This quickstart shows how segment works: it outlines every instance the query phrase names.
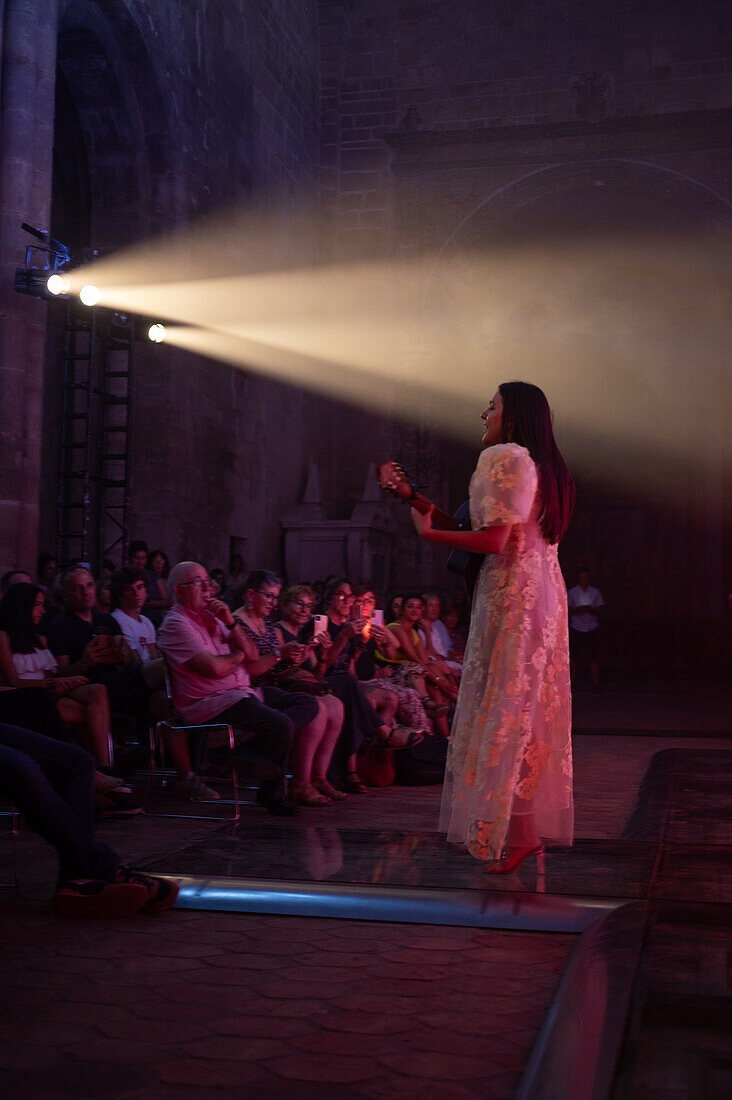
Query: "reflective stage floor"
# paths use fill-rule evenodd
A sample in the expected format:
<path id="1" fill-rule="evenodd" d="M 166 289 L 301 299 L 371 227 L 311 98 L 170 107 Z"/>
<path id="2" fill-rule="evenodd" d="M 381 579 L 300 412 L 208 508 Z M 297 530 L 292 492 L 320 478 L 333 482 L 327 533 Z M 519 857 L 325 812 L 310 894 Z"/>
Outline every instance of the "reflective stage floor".
<path id="1" fill-rule="evenodd" d="M 448 923 L 483 923 L 512 928 L 519 910 L 523 922 L 533 910 L 539 928 L 571 929 L 624 902 L 656 897 L 671 900 L 732 900 L 732 872 L 725 849 L 732 838 L 732 780 L 725 770 L 731 757 L 718 741 L 683 739 L 659 742 L 647 737 L 625 740 L 620 754 L 617 740 L 587 738 L 578 738 L 578 832 L 595 831 L 603 835 L 580 835 L 571 849 L 547 849 L 545 876 L 538 875 L 535 857 L 529 857 L 515 875 L 487 875 L 473 858 L 451 845 L 434 828 L 439 809 L 440 788 L 380 788 L 319 810 L 303 809 L 297 819 L 274 819 L 252 805 L 244 805 L 238 825 L 221 825 L 146 862 L 146 869 L 178 877 L 184 887 L 180 903 L 186 906 L 326 914 L 337 915 L 338 897 L 353 914 L 375 919 L 420 919 L 420 900 L 433 911 L 441 897 L 444 906 L 441 921 Z M 394 900 L 409 897 L 416 916 L 387 916 L 389 892 Z M 358 908 L 359 893 L 372 904 Z M 541 895 L 541 904 L 528 905 L 534 895 Z"/>

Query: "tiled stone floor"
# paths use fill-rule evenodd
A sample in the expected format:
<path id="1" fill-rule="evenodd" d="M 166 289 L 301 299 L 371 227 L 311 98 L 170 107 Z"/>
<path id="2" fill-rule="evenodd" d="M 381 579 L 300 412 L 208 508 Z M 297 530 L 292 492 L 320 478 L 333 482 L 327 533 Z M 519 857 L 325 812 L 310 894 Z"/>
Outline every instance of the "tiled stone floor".
<path id="1" fill-rule="evenodd" d="M 0 909 L 0 933 L 7 950 L 3 967 L 3 1019 L 0 1046 L 5 1096 L 31 1098 L 74 1096 L 143 1100 L 149 1097 L 241 1097 L 248 1088 L 263 1098 L 316 1096 L 502 1098 L 511 1097 L 575 937 L 285 917 L 200 913 L 183 910 L 120 922 L 53 922 L 35 905 L 12 904 Z"/>
<path id="2" fill-rule="evenodd" d="M 732 978 L 729 961 L 732 956 L 732 919 L 719 905 L 694 904 L 659 905 L 646 948 L 644 974 L 645 997 L 639 1012 L 633 1037 L 636 1055 L 628 1070 L 625 1086 L 628 1094 L 650 1100 L 725 1100 L 732 1095 Z"/>
<path id="3" fill-rule="evenodd" d="M 0 1036 L 3 1095 L 27 1099 L 68 1096 L 121 1098 L 240 1097 L 248 1090 L 261 1097 L 511 1097 L 576 937 L 556 934 L 179 910 L 122 922 L 53 921 L 45 908 L 55 861 L 41 843 L 26 833 L 21 840 L 22 888 L 18 895 L 0 890 L 2 1021 Z M 729 945 L 719 918 L 695 955 L 690 929 L 698 927 L 689 908 L 713 893 L 717 916 L 730 881 L 721 847 L 729 843 L 729 815 L 722 805 L 710 806 L 710 778 L 702 769 L 687 792 L 689 812 L 664 816 L 671 844 L 653 876 L 643 835 L 617 845 L 652 754 L 668 748 L 720 749 L 721 724 L 702 724 L 713 739 L 659 736 L 660 728 L 686 730 L 670 695 L 656 728 L 633 728 L 633 700 L 613 701 L 618 734 L 589 733 L 575 737 L 577 847 L 549 857 L 548 890 L 607 890 L 621 886 L 628 896 L 643 896 L 650 880 L 666 916 L 653 927 L 659 951 L 649 957 L 652 998 L 637 1007 L 636 1054 L 626 1075 L 632 1096 L 696 1097 L 689 1065 L 701 1065 L 698 1054 L 682 1056 L 690 1030 L 657 1013 L 679 973 L 701 972 L 694 994 L 720 996 L 719 968 L 728 976 Z M 300 864 L 313 879 L 346 873 L 342 834 L 380 836 L 383 849 L 361 854 L 361 877 L 385 881 L 434 878 L 434 866 L 471 889 L 486 888 L 473 866 L 440 854 L 434 828 L 439 789 L 390 788 L 282 824 L 279 854 L 308 849 Z M 229 842 L 216 824 L 156 818 L 104 823 L 100 833 L 134 865 L 184 852 L 198 839 L 215 837 L 213 850 Z M 700 1071 L 713 1096 L 723 1095 L 728 1065 L 720 1054 L 726 1033 L 704 1034 L 709 1054 Z M 240 833 L 248 842 L 250 862 L 272 820 L 253 807 L 244 809 Z M 533 871 L 525 867 L 509 886 L 518 892 L 534 889 Z M 681 1064 L 675 1077 L 659 1068 L 659 1058 L 668 1059 L 669 1041 Z M 0 833 L 0 878 L 7 865 L 7 847 Z M 588 708 L 607 700 L 587 697 Z M 686 1013 L 699 1014 L 699 998 Z M 678 943 L 690 944 L 686 958 Z"/>

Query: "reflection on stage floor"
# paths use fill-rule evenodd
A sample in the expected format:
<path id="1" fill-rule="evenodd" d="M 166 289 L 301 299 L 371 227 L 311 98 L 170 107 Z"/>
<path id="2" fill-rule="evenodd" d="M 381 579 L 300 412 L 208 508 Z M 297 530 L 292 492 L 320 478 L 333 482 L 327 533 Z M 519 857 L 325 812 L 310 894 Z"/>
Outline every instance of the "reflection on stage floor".
<path id="1" fill-rule="evenodd" d="M 325 882 L 366 886 L 513 892 L 530 892 L 537 889 L 536 857 L 529 857 L 516 873 L 509 875 L 486 875 L 478 861 L 451 845 L 437 832 L 348 828 L 299 822 L 283 824 L 266 819 L 223 829 L 183 849 L 166 854 L 148 865 L 148 870 L 177 875 L 280 881 Z M 599 840 L 581 840 L 571 849 L 548 849 L 546 857 L 546 871 L 540 892 L 600 897 L 645 898 L 657 853 L 656 844 Z"/>

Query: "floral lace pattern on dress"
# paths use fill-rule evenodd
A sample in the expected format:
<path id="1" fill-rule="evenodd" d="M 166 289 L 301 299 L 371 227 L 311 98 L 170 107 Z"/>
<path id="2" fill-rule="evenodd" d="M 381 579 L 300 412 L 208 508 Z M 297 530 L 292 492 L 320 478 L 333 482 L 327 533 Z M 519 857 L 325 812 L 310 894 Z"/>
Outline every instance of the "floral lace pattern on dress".
<path id="1" fill-rule="evenodd" d="M 466 846 L 473 856 L 484 861 L 500 858 L 511 814 L 530 814 L 541 839 L 558 844 L 571 844 L 573 831 L 571 720 L 566 592 L 557 557 L 557 546 L 546 543 L 537 522 L 539 507 L 537 469 L 527 450 L 515 444 L 502 444 L 483 450 L 469 486 L 472 528 L 503 525 L 512 527 L 503 551 L 485 557 L 476 586 L 459 696 L 449 747 L 440 824 L 450 841 Z"/>

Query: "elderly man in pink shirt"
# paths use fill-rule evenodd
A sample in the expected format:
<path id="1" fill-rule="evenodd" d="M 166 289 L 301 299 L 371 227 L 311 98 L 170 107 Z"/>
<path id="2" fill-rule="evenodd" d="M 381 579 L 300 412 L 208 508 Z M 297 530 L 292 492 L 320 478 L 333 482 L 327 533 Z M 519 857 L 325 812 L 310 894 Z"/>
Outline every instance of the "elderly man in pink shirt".
<path id="1" fill-rule="evenodd" d="M 158 642 L 170 664 L 174 704 L 183 717 L 193 724 L 220 721 L 245 729 L 254 735 L 246 745 L 275 764 L 280 772 L 279 778 L 261 782 L 257 801 L 271 813 L 281 816 L 293 816 L 298 809 L 286 798 L 284 782 L 291 744 L 295 733 L 313 720 L 317 712 L 317 703 L 311 696 L 289 693 L 270 686 L 254 688 L 249 675 L 258 673 L 259 656 L 254 645 L 237 622 L 227 604 L 211 596 L 209 576 L 203 566 L 194 562 L 180 562 L 171 571 L 168 583 L 175 604 L 167 613 L 158 635 Z"/>

